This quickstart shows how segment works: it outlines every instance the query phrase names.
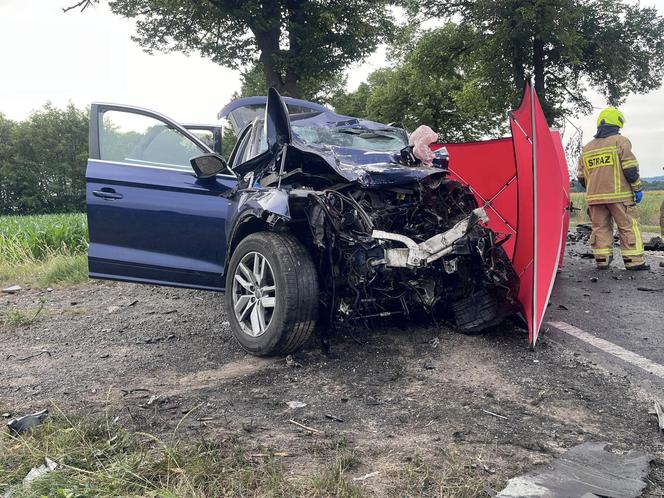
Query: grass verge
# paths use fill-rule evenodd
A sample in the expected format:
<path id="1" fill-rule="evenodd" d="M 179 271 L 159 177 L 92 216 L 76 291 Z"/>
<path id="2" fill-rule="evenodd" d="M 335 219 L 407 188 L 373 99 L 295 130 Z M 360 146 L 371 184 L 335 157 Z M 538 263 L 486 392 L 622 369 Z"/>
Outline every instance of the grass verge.
<path id="1" fill-rule="evenodd" d="M 85 214 L 59 214 L 57 215 L 22 216 L 10 216 L 0 217 L 0 284 L 38 285 L 46 287 L 58 284 L 73 284 L 87 281 L 87 261 L 86 257 L 88 233 Z"/>
<path id="2" fill-rule="evenodd" d="M 418 456 L 395 462 L 394 466 L 373 468 L 370 461 L 363 469 L 360 456 L 336 435 L 322 442 L 307 459 L 306 476 L 300 466 L 297 476 L 287 469 L 289 458 L 281 458 L 269 447 L 249 447 L 234 436 L 217 439 L 191 439 L 173 436 L 168 442 L 145 433 L 131 432 L 104 418 L 68 417 L 60 413 L 22 436 L 0 431 L 0 495 L 11 489 L 12 498 L 51 496 L 63 498 L 144 496 L 157 498 L 252 497 L 361 498 L 367 496 L 416 496 L 462 498 L 481 496 L 486 487 L 499 488 L 501 483 L 490 469 L 455 447 L 451 449 L 441 449 L 425 458 Z M 28 483 L 22 482 L 30 470 L 45 463 L 45 457 L 57 464 L 57 469 Z M 374 470 L 375 477 L 365 483 L 354 479 L 348 474 L 364 472 Z"/>
<path id="3" fill-rule="evenodd" d="M 87 255 L 55 255 L 43 260 L 28 260 L 18 263 L 0 261 L 0 284 L 18 284 L 31 286 L 36 285 L 43 287 L 59 285 L 70 285 L 84 282 L 88 280 Z"/>
<path id="4" fill-rule="evenodd" d="M 463 457 L 457 449 L 441 449 L 438 454 L 425 459 L 419 455 L 412 458 L 407 458 L 401 467 L 393 473 L 391 480 L 393 484 L 389 490 L 389 496 L 416 496 L 462 498 L 474 498 L 480 496 L 490 496 L 485 493 L 486 489 L 501 489 L 505 483 L 495 476 L 495 470 L 486 465 L 475 462 L 471 463 L 467 457 Z"/>
<path id="5" fill-rule="evenodd" d="M 144 496 L 168 498 L 190 497 L 259 496 L 282 497 L 302 496 L 313 497 L 337 496 L 344 498 L 363 497 L 362 490 L 349 479 L 346 472 L 359 461 L 344 448 L 337 453 L 332 463 L 322 466 L 319 471 L 308 477 L 289 477 L 281 460 L 272 456 L 269 448 L 259 448 L 252 452 L 232 437 L 216 440 L 183 441 L 177 440 L 166 442 L 144 433 L 132 433 L 104 419 L 72 419 L 61 414 L 48 420 L 44 424 L 21 436 L 5 432 L 0 435 L 0 494 L 12 489 L 12 498 L 51 496 L 67 498 Z M 30 470 L 43 464 L 46 457 L 58 464 L 57 470 L 24 485 L 23 480 Z"/>

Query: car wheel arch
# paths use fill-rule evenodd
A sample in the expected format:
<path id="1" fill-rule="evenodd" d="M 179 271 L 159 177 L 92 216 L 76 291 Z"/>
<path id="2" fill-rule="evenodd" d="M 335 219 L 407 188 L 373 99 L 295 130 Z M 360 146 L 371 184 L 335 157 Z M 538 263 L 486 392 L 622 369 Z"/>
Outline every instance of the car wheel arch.
<path id="1" fill-rule="evenodd" d="M 243 239 L 255 233 L 270 231 L 291 233 L 288 224 L 288 220 L 274 213 L 264 211 L 259 215 L 252 213 L 246 215 L 235 222 L 230 232 L 230 235 L 227 240 L 223 277 L 225 278 L 227 272 L 228 264 L 234 251 Z"/>

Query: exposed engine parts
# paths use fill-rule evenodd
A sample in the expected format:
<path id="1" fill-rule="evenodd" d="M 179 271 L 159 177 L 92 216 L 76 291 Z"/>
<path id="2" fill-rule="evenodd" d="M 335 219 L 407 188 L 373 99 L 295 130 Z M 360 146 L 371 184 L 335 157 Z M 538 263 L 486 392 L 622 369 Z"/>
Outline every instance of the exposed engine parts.
<path id="1" fill-rule="evenodd" d="M 308 223 L 320 274 L 321 303 L 327 313 L 330 330 L 366 324 L 372 318 L 398 315 L 408 318 L 423 311 L 435 321 L 444 321 L 466 331 L 477 331 L 495 324 L 513 310 L 516 280 L 508 260 L 495 234 L 484 225 L 487 220 L 485 211 L 478 207 L 470 190 L 441 173 L 410 184 L 369 188 L 348 184 L 320 191 L 308 191 L 300 207 Z"/>

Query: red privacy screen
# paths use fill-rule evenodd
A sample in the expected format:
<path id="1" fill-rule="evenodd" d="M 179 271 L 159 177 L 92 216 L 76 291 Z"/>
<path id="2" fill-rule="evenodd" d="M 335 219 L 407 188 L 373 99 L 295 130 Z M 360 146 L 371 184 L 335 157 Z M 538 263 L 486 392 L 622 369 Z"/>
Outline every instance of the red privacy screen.
<path id="1" fill-rule="evenodd" d="M 502 237 L 512 235 L 504 247 L 519 278 L 518 300 L 528 327 L 530 344 L 535 346 L 558 268 L 562 258 L 569 219 L 569 179 L 567 166 L 559 132 L 550 130 L 534 91 L 526 85 L 521 106 L 510 115 L 512 137 L 494 140 L 446 145 L 450 158 L 450 169 L 452 178 L 468 185 L 489 216 L 489 227 Z"/>

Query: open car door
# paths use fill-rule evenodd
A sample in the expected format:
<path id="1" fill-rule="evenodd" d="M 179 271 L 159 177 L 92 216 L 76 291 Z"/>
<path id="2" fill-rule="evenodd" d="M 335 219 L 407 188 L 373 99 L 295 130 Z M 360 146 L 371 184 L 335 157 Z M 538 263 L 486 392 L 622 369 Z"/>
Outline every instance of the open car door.
<path id="1" fill-rule="evenodd" d="M 89 158 L 86 173 L 86 200 L 90 240 L 89 253 L 89 270 L 92 277 L 218 290 L 223 289 L 226 227 L 230 201 L 222 196 L 236 185 L 236 179 L 230 170 L 210 178 L 196 178 L 190 162 L 192 158 L 212 152 L 211 148 L 181 125 L 158 113 L 144 109 L 114 104 L 93 103 L 90 112 Z"/>

